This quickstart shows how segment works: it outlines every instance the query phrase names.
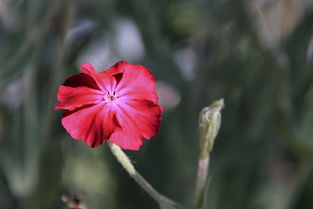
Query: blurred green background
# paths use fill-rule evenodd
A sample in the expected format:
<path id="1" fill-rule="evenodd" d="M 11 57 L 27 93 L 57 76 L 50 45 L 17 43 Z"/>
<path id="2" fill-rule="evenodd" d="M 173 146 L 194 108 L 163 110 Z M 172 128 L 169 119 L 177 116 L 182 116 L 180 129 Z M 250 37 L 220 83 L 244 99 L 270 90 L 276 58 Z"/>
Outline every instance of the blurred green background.
<path id="1" fill-rule="evenodd" d="M 99 70 L 104 70 L 120 60 L 143 65 L 151 69 L 155 74 L 160 102 L 164 109 L 161 131 L 151 140 L 145 142 L 140 151 L 127 151 L 138 170 L 157 190 L 184 205 L 190 206 L 192 201 L 197 165 L 199 145 L 198 132 L 198 115 L 202 107 L 206 106 L 216 99 L 224 98 L 226 105 L 222 112 L 222 125 L 211 158 L 210 173 L 212 180 L 207 196 L 208 209 L 313 209 L 313 203 L 313 48 L 313 0 L 307 0 L 196 0 L 192 1 L 182 0 L 132 0 L 128 1 L 100 0 L 0 0 L 0 209 L 48 209 L 67 208 L 60 198 L 64 194 L 86 194 L 86 207 L 93 209 L 137 208 L 156 209 L 157 205 L 128 175 L 115 160 L 106 145 L 91 150 L 84 142 L 72 140 L 60 124 L 61 112 L 52 110 L 57 103 L 56 92 L 59 85 L 70 75 L 79 73 L 79 66 L 85 62 L 91 62 Z"/>

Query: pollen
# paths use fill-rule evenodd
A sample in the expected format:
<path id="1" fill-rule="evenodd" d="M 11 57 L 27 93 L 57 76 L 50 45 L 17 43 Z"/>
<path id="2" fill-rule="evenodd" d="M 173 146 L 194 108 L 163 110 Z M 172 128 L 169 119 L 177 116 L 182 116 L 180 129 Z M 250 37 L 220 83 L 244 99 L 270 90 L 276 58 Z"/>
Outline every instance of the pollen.
<path id="1" fill-rule="evenodd" d="M 103 100 L 108 103 L 110 103 L 115 101 L 119 98 L 116 94 L 115 91 L 111 92 L 107 91 L 105 95 L 103 96 Z"/>

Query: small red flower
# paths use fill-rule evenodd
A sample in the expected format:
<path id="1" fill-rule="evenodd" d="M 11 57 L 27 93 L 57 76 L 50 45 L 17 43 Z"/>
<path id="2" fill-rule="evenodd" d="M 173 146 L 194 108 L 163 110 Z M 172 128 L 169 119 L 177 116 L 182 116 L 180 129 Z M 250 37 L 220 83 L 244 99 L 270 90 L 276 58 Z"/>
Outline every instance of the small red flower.
<path id="1" fill-rule="evenodd" d="M 124 61 L 120 61 L 106 71 L 100 72 L 96 72 L 93 66 L 89 63 L 83 64 L 80 69 L 83 73 L 69 77 L 58 89 L 58 99 L 60 103 L 54 110 L 64 109 L 67 111 L 63 113 L 62 124 L 72 138 L 85 141 L 91 147 L 96 147 L 108 140 L 124 149 L 135 150 L 139 150 L 142 144 L 144 139 L 149 139 L 157 133 L 160 127 L 162 107 L 158 103 L 158 99 L 155 88 L 155 80 L 150 70 L 140 65 L 134 65 Z"/>

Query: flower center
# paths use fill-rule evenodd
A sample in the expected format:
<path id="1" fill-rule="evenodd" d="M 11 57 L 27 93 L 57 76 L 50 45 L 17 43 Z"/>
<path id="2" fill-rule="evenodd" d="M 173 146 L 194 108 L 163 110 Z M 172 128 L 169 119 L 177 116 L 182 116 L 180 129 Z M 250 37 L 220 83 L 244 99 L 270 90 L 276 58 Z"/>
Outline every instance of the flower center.
<path id="1" fill-rule="evenodd" d="M 116 95 L 115 91 L 111 92 L 107 91 L 105 95 L 103 97 L 104 101 L 108 103 L 116 101 L 116 99 L 120 98 Z"/>

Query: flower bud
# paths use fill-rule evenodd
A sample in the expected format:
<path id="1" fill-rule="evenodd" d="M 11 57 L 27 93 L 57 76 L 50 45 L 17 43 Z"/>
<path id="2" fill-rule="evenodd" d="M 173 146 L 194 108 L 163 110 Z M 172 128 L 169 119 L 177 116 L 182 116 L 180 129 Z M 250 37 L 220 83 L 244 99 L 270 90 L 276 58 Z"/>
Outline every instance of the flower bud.
<path id="1" fill-rule="evenodd" d="M 199 120 L 200 136 L 200 155 L 203 156 L 207 156 L 211 151 L 213 147 L 214 143 L 214 141 L 219 131 L 221 122 L 221 110 L 224 106 L 224 99 L 220 99 L 212 103 L 210 106 L 203 108 L 200 114 Z"/>

